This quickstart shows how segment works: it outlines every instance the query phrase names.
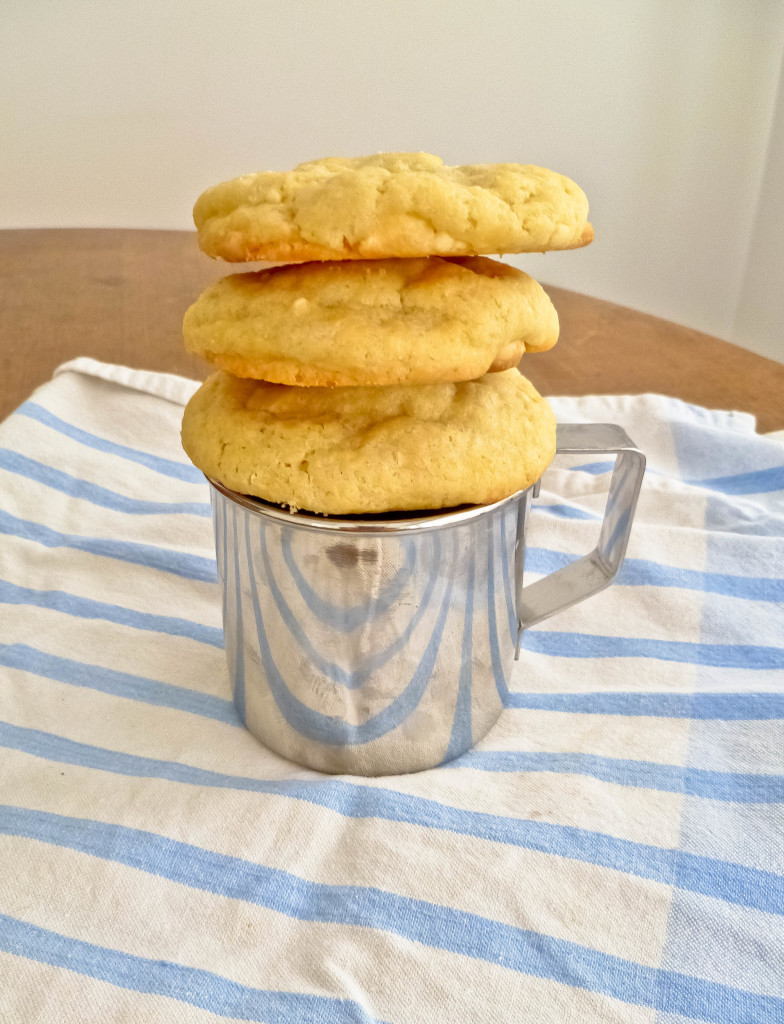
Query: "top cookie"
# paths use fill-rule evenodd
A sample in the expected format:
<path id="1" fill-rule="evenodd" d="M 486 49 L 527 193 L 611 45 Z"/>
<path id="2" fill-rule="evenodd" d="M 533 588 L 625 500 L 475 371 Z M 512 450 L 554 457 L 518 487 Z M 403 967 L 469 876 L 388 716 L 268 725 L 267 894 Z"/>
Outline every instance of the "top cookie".
<path id="1" fill-rule="evenodd" d="M 577 248 L 593 240 L 586 196 L 574 182 L 558 173 L 532 165 L 502 164 L 447 166 L 437 157 L 426 153 L 389 153 L 353 159 L 330 158 L 299 164 L 293 171 L 250 173 L 206 190 L 198 199 L 193 210 L 201 248 L 207 255 L 225 260 L 289 262 L 530 252 Z"/>

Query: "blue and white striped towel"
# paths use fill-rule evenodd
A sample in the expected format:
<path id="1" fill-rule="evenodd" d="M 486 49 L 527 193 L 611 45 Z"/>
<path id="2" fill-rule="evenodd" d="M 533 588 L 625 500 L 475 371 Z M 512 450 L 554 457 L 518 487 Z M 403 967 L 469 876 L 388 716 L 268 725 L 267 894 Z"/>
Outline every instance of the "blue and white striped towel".
<path id="1" fill-rule="evenodd" d="M 649 466 L 626 565 L 617 586 L 528 633 L 507 712 L 477 749 L 445 768 L 379 780 L 328 777 L 293 766 L 267 751 L 239 726 L 229 698 L 206 486 L 178 446 L 181 406 L 195 387 L 190 381 L 79 360 L 66 366 L 0 427 L 0 599 L 0 1018 L 4 1022 L 348 1021 L 571 1024 L 784 1022 L 784 447 L 755 434 L 751 416 L 708 411 L 658 396 L 553 400 L 559 419 L 620 422 L 648 454 Z M 601 513 L 610 465 L 560 462 L 548 472 L 531 523 L 529 569 L 542 574 L 590 548 Z"/>

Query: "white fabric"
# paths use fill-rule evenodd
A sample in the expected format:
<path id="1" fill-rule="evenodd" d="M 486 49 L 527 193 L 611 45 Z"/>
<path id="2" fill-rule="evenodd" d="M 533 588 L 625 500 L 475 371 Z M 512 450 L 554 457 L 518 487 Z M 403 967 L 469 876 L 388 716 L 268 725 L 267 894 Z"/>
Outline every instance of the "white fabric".
<path id="1" fill-rule="evenodd" d="M 526 634 L 508 710 L 478 748 L 447 767 L 386 779 L 331 778 L 287 763 L 258 744 L 237 722 L 225 666 L 207 487 L 179 448 L 179 421 L 194 382 L 80 359 L 68 364 L 0 427 L 0 1015 L 1 1021 L 203 1021 L 572 1022 L 784 1021 L 784 627 L 784 454 L 779 443 L 759 437 L 748 414 L 709 411 L 659 396 L 553 399 L 559 421 L 620 422 L 648 456 L 648 469 L 626 564 L 617 585 Z M 591 548 L 602 513 L 610 463 L 559 458 L 545 476 L 530 526 L 527 566 L 531 580 Z"/>

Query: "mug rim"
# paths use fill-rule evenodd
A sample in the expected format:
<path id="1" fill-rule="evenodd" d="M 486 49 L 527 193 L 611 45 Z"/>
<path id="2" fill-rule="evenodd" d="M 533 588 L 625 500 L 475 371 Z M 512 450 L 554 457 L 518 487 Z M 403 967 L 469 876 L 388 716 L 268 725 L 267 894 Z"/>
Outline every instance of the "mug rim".
<path id="1" fill-rule="evenodd" d="M 476 505 L 464 505 L 448 509 L 438 509 L 412 514 L 405 511 L 371 515 L 342 516 L 320 515 L 302 510 L 292 512 L 279 505 L 270 504 L 262 499 L 234 491 L 205 474 L 208 484 L 216 491 L 239 506 L 263 519 L 267 519 L 292 527 L 318 532 L 345 533 L 373 535 L 419 532 L 458 526 L 492 513 L 519 499 L 534 487 L 535 483 L 495 502 Z"/>

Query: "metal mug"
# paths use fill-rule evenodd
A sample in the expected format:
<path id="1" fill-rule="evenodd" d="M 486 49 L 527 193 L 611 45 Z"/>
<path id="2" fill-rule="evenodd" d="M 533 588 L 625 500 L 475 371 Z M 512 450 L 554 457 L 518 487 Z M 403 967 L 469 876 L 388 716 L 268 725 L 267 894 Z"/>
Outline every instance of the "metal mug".
<path id="1" fill-rule="evenodd" d="M 447 762 L 466 751 L 490 730 L 503 709 L 523 630 L 601 590 L 613 581 L 623 561 L 646 460 L 618 425 L 558 425 L 557 453 L 617 455 L 598 544 L 588 555 L 529 585 L 523 585 L 526 516 L 539 484 L 492 504 L 429 512 L 328 518 L 283 509 L 229 490 L 210 479 L 219 575 L 222 584 L 225 645 L 236 708 L 248 729 L 269 748 L 299 764 L 325 772 L 376 776 L 416 771 Z"/>

